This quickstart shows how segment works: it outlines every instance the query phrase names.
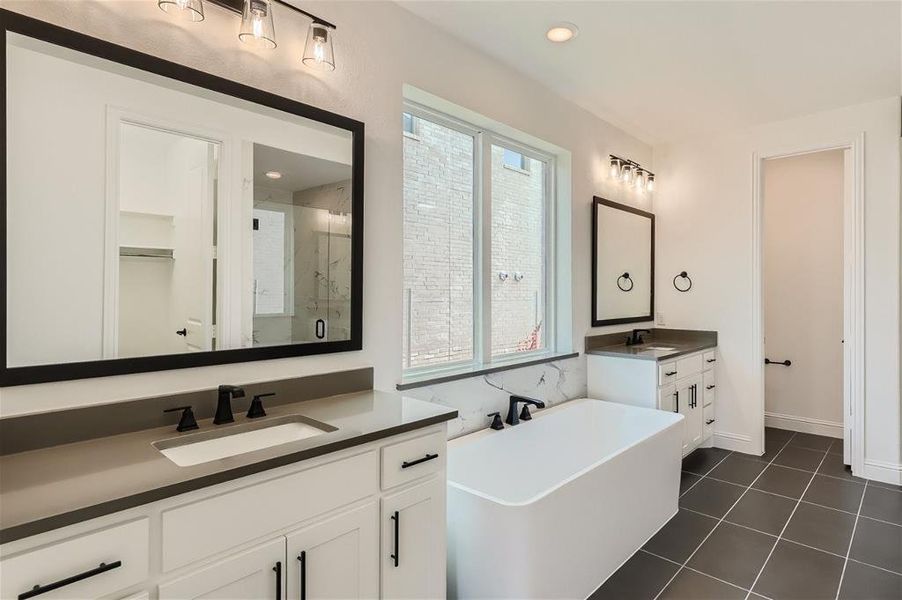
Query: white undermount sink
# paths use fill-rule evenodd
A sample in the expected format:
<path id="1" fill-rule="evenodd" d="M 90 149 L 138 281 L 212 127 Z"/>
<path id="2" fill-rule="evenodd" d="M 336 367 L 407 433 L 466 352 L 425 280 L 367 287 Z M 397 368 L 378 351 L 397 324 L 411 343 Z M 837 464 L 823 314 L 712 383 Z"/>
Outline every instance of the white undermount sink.
<path id="1" fill-rule="evenodd" d="M 670 351 L 676 349 L 672 347 L 658 346 L 650 345 L 652 346 L 647 346 L 643 347 L 641 351 Z"/>
<path id="2" fill-rule="evenodd" d="M 335 427 L 297 416 L 274 419 L 259 423 L 249 423 L 229 427 L 219 431 L 201 432 L 182 437 L 159 441 L 153 444 L 163 455 L 180 467 L 186 467 L 234 456 L 306 439 L 336 430 Z"/>

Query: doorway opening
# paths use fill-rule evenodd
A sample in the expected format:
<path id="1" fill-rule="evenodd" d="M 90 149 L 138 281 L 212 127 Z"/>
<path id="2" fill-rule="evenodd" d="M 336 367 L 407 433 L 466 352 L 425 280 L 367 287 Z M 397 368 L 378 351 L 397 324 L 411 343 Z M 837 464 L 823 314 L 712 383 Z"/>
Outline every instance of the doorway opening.
<path id="1" fill-rule="evenodd" d="M 859 475 L 864 469 L 861 415 L 863 406 L 863 236 L 860 139 L 849 144 L 756 156 L 756 254 L 759 264 L 755 270 L 760 360 L 761 448 L 766 451 L 765 426 L 842 440 L 843 462 Z M 829 440 L 817 440 L 829 445 Z"/>

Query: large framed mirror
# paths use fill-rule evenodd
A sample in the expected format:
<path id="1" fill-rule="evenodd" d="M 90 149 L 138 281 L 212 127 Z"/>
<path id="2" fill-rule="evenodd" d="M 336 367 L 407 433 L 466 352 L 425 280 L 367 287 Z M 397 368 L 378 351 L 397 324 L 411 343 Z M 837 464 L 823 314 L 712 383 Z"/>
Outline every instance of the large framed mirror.
<path id="1" fill-rule="evenodd" d="M 361 122 L 3 10 L 5 179 L 2 185 L 5 289 L 2 319 L 5 337 L 0 382 L 3 386 L 353 350 L 362 347 L 363 187 L 364 126 Z"/>
<path id="2" fill-rule="evenodd" d="M 653 320 L 654 306 L 654 260 L 655 214 L 594 196 L 593 203 L 592 308 L 592 326 L 599 326 L 649 321 Z"/>

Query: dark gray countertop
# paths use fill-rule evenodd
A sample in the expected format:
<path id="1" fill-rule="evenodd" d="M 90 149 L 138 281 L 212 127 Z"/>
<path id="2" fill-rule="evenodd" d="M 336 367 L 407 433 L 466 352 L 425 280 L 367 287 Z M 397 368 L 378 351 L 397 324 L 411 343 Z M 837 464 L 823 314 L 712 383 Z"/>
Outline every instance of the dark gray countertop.
<path id="1" fill-rule="evenodd" d="M 0 456 L 0 544 L 216 484 L 453 419 L 457 410 L 387 392 L 365 391 L 268 407 L 266 419 L 295 415 L 301 415 L 337 427 L 335 431 L 299 441 L 188 467 L 178 467 L 152 446 L 153 442 L 198 432 L 177 433 L 171 425 Z M 202 432 L 214 427 L 209 419 L 199 421 Z M 236 413 L 234 426 L 246 423 L 248 419 Z"/>
<path id="2" fill-rule="evenodd" d="M 628 346 L 624 342 L 628 332 L 595 336 L 586 338 L 586 354 L 653 361 L 663 361 L 700 351 L 717 347 L 717 333 L 712 331 L 653 329 L 646 336 L 646 342 L 638 345 Z"/>

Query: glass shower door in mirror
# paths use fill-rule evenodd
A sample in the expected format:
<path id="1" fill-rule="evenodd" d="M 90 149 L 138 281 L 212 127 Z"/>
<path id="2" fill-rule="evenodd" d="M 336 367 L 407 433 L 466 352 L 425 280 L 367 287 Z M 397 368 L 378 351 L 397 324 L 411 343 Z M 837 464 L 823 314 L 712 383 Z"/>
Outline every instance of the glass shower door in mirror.
<path id="1" fill-rule="evenodd" d="M 350 332 L 351 191 L 350 170 L 347 165 L 297 154 L 254 143 L 253 152 L 253 344 L 257 346 L 307 341 L 348 339 Z"/>

